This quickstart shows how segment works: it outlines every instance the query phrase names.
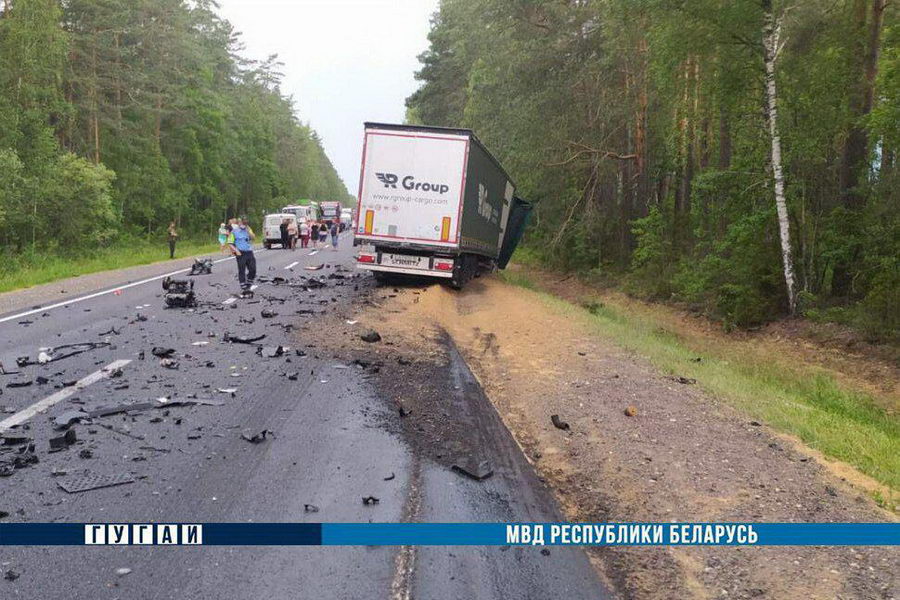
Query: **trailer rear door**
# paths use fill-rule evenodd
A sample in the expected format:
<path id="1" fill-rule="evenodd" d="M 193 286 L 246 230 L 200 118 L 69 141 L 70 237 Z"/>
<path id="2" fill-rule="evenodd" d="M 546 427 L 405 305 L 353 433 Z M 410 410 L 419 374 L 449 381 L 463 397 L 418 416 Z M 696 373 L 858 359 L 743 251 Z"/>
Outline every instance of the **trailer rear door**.
<path id="1" fill-rule="evenodd" d="M 357 238 L 450 247 L 458 246 L 462 202 L 469 145 L 469 136 L 412 129 L 403 130 L 366 128 L 357 215 Z"/>

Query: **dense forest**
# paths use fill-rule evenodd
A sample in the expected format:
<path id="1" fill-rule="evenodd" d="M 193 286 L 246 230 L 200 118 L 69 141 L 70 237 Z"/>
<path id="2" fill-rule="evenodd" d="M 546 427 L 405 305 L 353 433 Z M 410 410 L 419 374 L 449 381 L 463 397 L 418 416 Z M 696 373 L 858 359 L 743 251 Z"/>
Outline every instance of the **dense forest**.
<path id="1" fill-rule="evenodd" d="M 730 326 L 751 325 L 792 313 L 855 324 L 874 338 L 897 340 L 900 333 L 900 44 L 899 3 L 880 0 L 443 0 L 432 24 L 429 49 L 421 56 L 420 87 L 407 101 L 410 122 L 472 128 L 507 167 L 523 195 L 537 204 L 527 239 L 529 247 L 547 263 L 618 283 L 637 295 L 682 302 L 723 319 Z"/>
<path id="2" fill-rule="evenodd" d="M 157 236 L 174 219 L 184 231 L 212 234 L 225 217 L 247 214 L 256 219 L 261 212 L 303 197 L 346 200 L 349 194 L 325 154 L 316 133 L 298 119 L 291 98 L 282 94 L 276 57 L 260 63 L 241 58 L 239 38 L 229 23 L 217 16 L 213 0 L 0 0 L 0 240 L 4 253 L 22 253 L 34 250 L 70 253 L 144 236 Z"/>

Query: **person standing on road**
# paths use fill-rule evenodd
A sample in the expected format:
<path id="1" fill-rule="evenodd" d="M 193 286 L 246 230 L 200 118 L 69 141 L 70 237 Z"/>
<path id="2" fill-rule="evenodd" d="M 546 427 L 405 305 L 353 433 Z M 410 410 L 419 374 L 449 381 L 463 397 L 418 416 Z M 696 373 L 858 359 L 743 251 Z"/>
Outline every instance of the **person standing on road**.
<path id="1" fill-rule="evenodd" d="M 338 246 L 338 239 L 340 231 L 339 225 L 334 220 L 331 224 L 330 232 L 332 243 L 333 250 L 337 252 Z"/>
<path id="2" fill-rule="evenodd" d="M 302 221 L 299 226 L 299 237 L 300 235 L 301 248 L 307 248 L 308 246 L 310 230 L 308 222 Z"/>
<path id="3" fill-rule="evenodd" d="M 229 241 L 233 253 L 236 257 L 238 275 L 238 279 L 241 287 L 242 293 L 248 291 L 252 286 L 256 276 L 256 263 L 252 243 L 255 238 L 255 234 L 250 227 L 247 217 L 242 217 L 240 224 L 235 227 L 232 232 Z"/>
<path id="4" fill-rule="evenodd" d="M 224 250 L 228 239 L 229 231 L 228 227 L 225 222 L 221 222 L 218 231 L 218 241 L 220 246 L 220 250 Z"/>
<path id="5" fill-rule="evenodd" d="M 172 221 L 169 226 L 167 232 L 167 236 L 170 253 L 170 259 L 174 259 L 175 251 L 175 247 L 178 236 L 176 229 L 176 225 L 175 221 Z"/>
<path id="6" fill-rule="evenodd" d="M 288 249 L 289 240 L 288 229 L 288 219 L 283 219 L 279 227 L 282 249 Z"/>
<path id="7" fill-rule="evenodd" d="M 288 230 L 289 244 L 292 251 L 295 250 L 298 233 L 297 228 L 296 220 L 290 219 L 288 225 Z"/>
<path id="8" fill-rule="evenodd" d="M 319 241 L 322 245 L 323 249 L 327 244 L 327 236 L 328 230 L 326 222 L 322 222 L 319 227 Z"/>

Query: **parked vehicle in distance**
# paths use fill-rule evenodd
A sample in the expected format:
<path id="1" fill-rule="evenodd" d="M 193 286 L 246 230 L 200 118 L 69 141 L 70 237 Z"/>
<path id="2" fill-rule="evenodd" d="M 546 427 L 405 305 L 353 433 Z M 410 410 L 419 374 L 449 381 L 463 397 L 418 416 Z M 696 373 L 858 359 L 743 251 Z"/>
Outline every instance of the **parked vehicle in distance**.
<path id="1" fill-rule="evenodd" d="M 352 228 L 353 224 L 353 208 L 344 208 L 341 210 L 340 221 L 340 227 L 341 231 L 347 229 Z"/>
<path id="2" fill-rule="evenodd" d="M 341 202 L 331 201 L 320 202 L 319 208 L 320 216 L 320 220 L 328 222 L 333 221 L 339 221 L 341 213 Z"/>
<path id="3" fill-rule="evenodd" d="M 263 244 L 266 249 L 270 249 L 273 244 L 281 245 L 284 247 L 282 242 L 280 226 L 285 218 L 297 225 L 299 224 L 297 216 L 291 213 L 276 213 L 267 215 L 264 217 L 263 236 Z"/>
<path id="4" fill-rule="evenodd" d="M 308 205 L 290 205 L 282 208 L 280 213 L 287 214 L 294 214 L 298 219 L 304 219 L 308 220 L 314 217 L 315 207 Z"/>
<path id="5" fill-rule="evenodd" d="M 373 123 L 366 123 L 359 201 L 356 213 L 356 245 L 362 246 L 356 261 L 359 268 L 372 271 L 381 278 L 390 273 L 396 273 L 445 278 L 457 288 L 485 270 L 505 267 L 522 235 L 531 205 L 515 196 L 515 186 L 500 164 L 485 148 L 471 130 Z"/>

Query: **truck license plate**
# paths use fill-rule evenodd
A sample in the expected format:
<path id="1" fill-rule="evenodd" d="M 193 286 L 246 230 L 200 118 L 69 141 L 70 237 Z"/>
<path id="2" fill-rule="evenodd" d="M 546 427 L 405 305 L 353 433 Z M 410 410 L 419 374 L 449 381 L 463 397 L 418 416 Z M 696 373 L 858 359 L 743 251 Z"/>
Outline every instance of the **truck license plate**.
<path id="1" fill-rule="evenodd" d="M 416 256 L 392 254 L 382 254 L 381 264 L 384 265 L 427 270 L 429 267 L 429 257 L 423 256 Z"/>

